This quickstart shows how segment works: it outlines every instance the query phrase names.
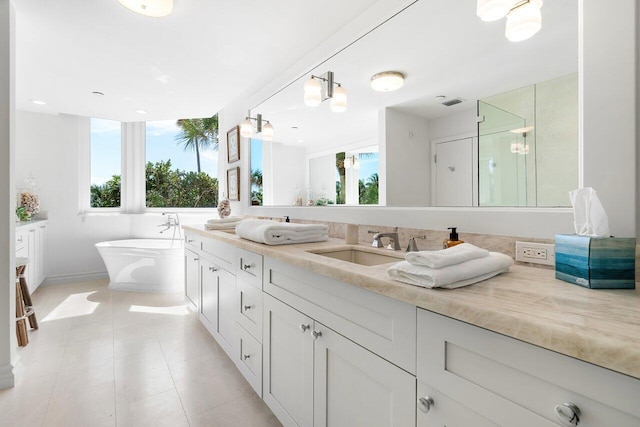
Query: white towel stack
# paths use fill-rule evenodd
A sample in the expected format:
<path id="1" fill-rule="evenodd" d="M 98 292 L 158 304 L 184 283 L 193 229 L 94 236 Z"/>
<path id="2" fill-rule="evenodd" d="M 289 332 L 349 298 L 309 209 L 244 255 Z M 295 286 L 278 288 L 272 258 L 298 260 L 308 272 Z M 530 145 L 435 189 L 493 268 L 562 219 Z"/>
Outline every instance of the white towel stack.
<path id="1" fill-rule="evenodd" d="M 450 248 L 438 251 L 430 251 L 412 252 L 406 255 L 406 260 L 393 265 L 387 272 L 390 277 L 401 282 L 428 288 L 456 288 L 469 285 L 489 278 L 508 270 L 513 263 L 513 258 L 500 253 L 488 251 L 467 243 L 463 243 Z"/>
<path id="2" fill-rule="evenodd" d="M 236 216 L 235 217 L 231 217 L 212 219 L 208 220 L 206 224 L 205 223 L 205 228 L 209 230 L 233 230 L 236 226 L 243 218 Z"/>
<path id="3" fill-rule="evenodd" d="M 238 223 L 236 227 L 236 234 L 240 237 L 260 243 L 271 245 L 293 244 L 304 243 L 319 242 L 328 240 L 328 226 L 320 224 L 304 224 L 280 222 L 268 220 L 250 219 L 245 219 Z"/>

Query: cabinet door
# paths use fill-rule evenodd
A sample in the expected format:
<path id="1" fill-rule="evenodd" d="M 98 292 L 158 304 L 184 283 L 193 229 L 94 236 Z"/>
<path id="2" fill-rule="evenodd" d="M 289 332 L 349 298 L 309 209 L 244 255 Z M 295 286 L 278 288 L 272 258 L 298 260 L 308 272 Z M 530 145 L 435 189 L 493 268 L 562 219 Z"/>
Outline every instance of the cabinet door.
<path id="1" fill-rule="evenodd" d="M 45 271 L 46 260 L 45 256 L 46 250 L 46 225 L 41 225 L 37 227 L 36 236 L 36 245 L 37 257 L 38 263 L 36 267 L 36 276 L 35 287 L 39 286 L 44 280 L 46 277 L 46 269 Z"/>
<path id="2" fill-rule="evenodd" d="M 409 427 L 415 426 L 416 378 L 410 374 L 321 324 L 316 321 L 314 332 L 318 335 L 315 341 L 314 354 L 314 427 L 324 426 Z"/>
<path id="3" fill-rule="evenodd" d="M 474 412 L 461 404 L 419 381 L 418 384 L 418 399 L 423 399 L 423 403 L 418 401 L 417 408 L 417 427 L 466 427 L 470 426 L 479 427 L 498 427 L 498 425 Z"/>
<path id="4" fill-rule="evenodd" d="M 218 273 L 219 277 L 218 282 L 218 319 L 216 331 L 221 339 L 217 339 L 225 351 L 233 358 L 233 344 L 235 340 L 236 326 L 235 327 L 236 319 L 236 280 L 235 276 L 223 269 L 219 269 Z"/>
<path id="5" fill-rule="evenodd" d="M 26 269 L 26 277 L 27 283 L 30 293 L 34 292 L 37 286 L 36 281 L 37 273 L 36 275 L 37 268 L 39 261 L 38 257 L 38 253 L 36 245 L 36 229 L 35 227 L 28 230 L 28 253 L 29 263 Z"/>
<path id="6" fill-rule="evenodd" d="M 286 427 L 295 426 L 309 427 L 313 425 L 313 337 L 311 333 L 313 329 L 313 320 L 287 305 L 264 293 L 263 352 L 263 399 L 277 417 Z"/>
<path id="7" fill-rule="evenodd" d="M 199 296 L 200 280 L 199 256 L 195 252 L 185 249 L 185 293 L 187 301 L 191 303 L 198 312 L 200 295 Z"/>
<path id="8" fill-rule="evenodd" d="M 204 258 L 200 260 L 201 272 L 201 303 L 200 312 L 202 320 L 210 331 L 217 331 L 218 306 L 218 294 L 219 272 L 219 268 Z"/>

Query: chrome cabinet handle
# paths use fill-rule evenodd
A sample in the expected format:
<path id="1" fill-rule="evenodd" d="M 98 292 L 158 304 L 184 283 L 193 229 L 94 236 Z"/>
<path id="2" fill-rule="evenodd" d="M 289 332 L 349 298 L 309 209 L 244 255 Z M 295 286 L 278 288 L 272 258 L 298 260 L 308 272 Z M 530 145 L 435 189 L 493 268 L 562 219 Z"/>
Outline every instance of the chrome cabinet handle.
<path id="1" fill-rule="evenodd" d="M 20 238 L 18 240 L 19 243 L 22 243 L 23 242 L 23 238 L 21 235 Z"/>
<path id="2" fill-rule="evenodd" d="M 217 272 L 218 270 L 217 268 L 213 267 L 209 267 L 209 270 L 212 272 Z"/>
<path id="3" fill-rule="evenodd" d="M 246 360 L 250 358 L 250 354 L 243 354 L 243 359 Z"/>
<path id="4" fill-rule="evenodd" d="M 198 257 L 194 257 L 193 260 L 193 261 L 197 261 L 200 259 Z"/>
<path id="5" fill-rule="evenodd" d="M 421 411 L 425 413 L 429 413 L 431 409 L 434 404 L 434 401 L 432 397 L 428 396 L 424 397 L 420 397 L 417 402 L 418 403 L 418 407 Z"/>
<path id="6" fill-rule="evenodd" d="M 312 331 L 312 336 L 313 334 L 314 339 L 317 339 L 322 336 L 322 332 L 320 331 L 314 331 L 316 330 Z"/>
<path id="7" fill-rule="evenodd" d="M 299 328 L 303 333 L 308 329 L 310 328 L 310 325 L 306 324 L 301 324 L 300 323 Z"/>
<path id="8" fill-rule="evenodd" d="M 249 264 L 243 264 L 243 265 L 242 269 L 245 270 L 247 270 L 251 268 L 252 266 Z"/>
<path id="9" fill-rule="evenodd" d="M 36 230 L 35 229 L 31 229 L 30 231 L 29 229 L 29 233 L 33 233 L 31 232 L 35 233 Z"/>
<path id="10" fill-rule="evenodd" d="M 192 243 L 196 240 L 192 239 L 189 239 L 188 238 L 187 243 Z"/>
<path id="11" fill-rule="evenodd" d="M 244 305 L 243 307 L 244 311 L 246 311 L 251 309 L 251 305 Z"/>
<path id="12" fill-rule="evenodd" d="M 563 426 L 569 427 L 578 426 L 580 422 L 580 410 L 577 405 L 570 402 L 566 402 L 555 406 L 554 410 L 558 419 Z"/>

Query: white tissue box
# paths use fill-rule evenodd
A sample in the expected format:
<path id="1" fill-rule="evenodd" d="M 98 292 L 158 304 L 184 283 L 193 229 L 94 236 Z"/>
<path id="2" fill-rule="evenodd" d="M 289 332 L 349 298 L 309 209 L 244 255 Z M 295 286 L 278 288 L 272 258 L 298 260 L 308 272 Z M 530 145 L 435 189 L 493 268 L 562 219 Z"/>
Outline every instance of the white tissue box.
<path id="1" fill-rule="evenodd" d="M 556 278 L 567 282 L 594 289 L 635 289 L 635 250 L 636 238 L 596 237 L 577 235 L 555 235 Z"/>

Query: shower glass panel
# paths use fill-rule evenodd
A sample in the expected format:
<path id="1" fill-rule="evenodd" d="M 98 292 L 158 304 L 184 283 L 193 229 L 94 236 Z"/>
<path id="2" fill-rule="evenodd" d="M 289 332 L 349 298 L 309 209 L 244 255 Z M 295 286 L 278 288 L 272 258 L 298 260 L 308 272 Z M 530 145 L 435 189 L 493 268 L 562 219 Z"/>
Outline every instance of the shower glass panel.
<path id="1" fill-rule="evenodd" d="M 485 119 L 478 123 L 479 199 L 479 206 L 528 206 L 527 193 L 527 157 L 535 149 L 527 143 L 526 130 L 527 122 L 525 118 L 495 106 L 483 101 L 478 101 L 478 116 Z"/>

